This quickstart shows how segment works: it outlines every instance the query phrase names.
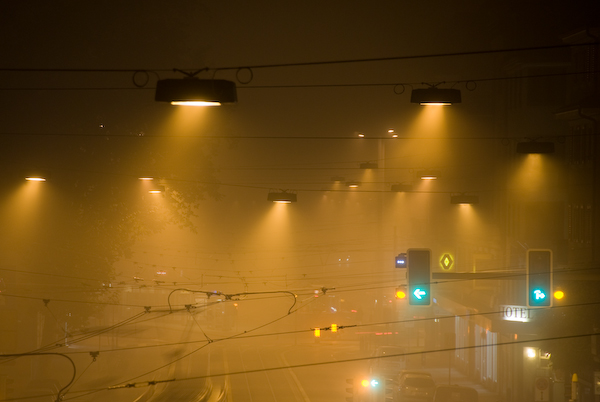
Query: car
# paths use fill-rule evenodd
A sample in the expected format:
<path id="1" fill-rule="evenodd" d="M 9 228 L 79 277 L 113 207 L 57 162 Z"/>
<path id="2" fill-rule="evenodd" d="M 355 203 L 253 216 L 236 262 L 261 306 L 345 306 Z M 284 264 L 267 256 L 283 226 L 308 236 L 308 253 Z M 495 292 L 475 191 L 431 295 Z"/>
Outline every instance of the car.
<path id="1" fill-rule="evenodd" d="M 409 401 L 422 402 L 432 402 L 435 394 L 436 388 L 434 380 L 430 373 L 417 371 L 411 371 L 403 370 L 398 376 L 396 391 L 394 397 L 395 401 L 405 402 Z"/>
<path id="2" fill-rule="evenodd" d="M 374 359 L 371 360 L 370 369 L 370 374 L 380 376 L 386 378 L 395 378 L 405 367 L 406 358 L 404 355 L 406 350 L 402 347 L 396 346 L 381 346 L 376 348 L 373 354 Z"/>

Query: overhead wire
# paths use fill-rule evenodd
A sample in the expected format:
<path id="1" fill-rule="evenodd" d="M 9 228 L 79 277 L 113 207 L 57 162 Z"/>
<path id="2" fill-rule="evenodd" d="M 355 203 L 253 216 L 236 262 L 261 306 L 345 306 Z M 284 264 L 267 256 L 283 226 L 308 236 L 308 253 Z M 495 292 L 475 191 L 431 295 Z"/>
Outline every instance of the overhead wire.
<path id="1" fill-rule="evenodd" d="M 335 360 L 295 364 L 246 370 L 241 370 L 181 378 L 170 378 L 162 380 L 155 380 L 138 383 L 133 383 L 121 384 L 100 389 L 76 391 L 72 393 L 82 392 L 87 393 L 131 388 L 136 387 L 150 386 L 168 382 L 178 382 L 244 374 L 247 374 L 280 370 L 322 366 L 327 365 L 349 363 L 390 358 L 404 357 L 437 353 L 452 352 L 464 350 L 471 350 L 481 348 L 510 346 L 543 342 L 577 339 L 593 336 L 598 336 L 598 332 L 582 333 L 577 334 L 538 338 L 534 338 L 525 340 L 516 340 L 504 342 L 497 342 L 486 344 L 462 346 L 460 347 L 444 348 L 400 353 L 393 353 L 384 355 L 349 358 Z M 78 398 L 76 396 L 70 399 Z"/>
<path id="2" fill-rule="evenodd" d="M 583 43 L 577 44 L 541 45 L 537 46 L 519 47 L 508 48 L 453 52 L 431 53 L 412 55 L 348 59 L 315 61 L 283 63 L 260 64 L 248 65 L 230 66 L 194 68 L 190 68 L 176 69 L 179 71 L 212 71 L 235 70 L 292 67 L 315 66 L 321 65 L 344 64 L 420 59 L 446 57 L 453 57 L 504 53 L 538 51 L 583 47 L 597 46 L 597 43 Z M 106 68 L 102 69 L 94 68 L 34 68 L 2 67 L 0 72 L 44 72 L 67 73 L 120 73 L 125 72 L 130 73 L 154 71 L 157 72 L 171 72 L 175 69 L 138 68 L 130 69 L 114 69 Z"/>
<path id="3" fill-rule="evenodd" d="M 425 322 L 439 320 L 461 318 L 467 318 L 477 316 L 492 316 L 502 314 L 503 310 L 485 312 L 473 311 L 463 314 L 441 315 L 436 315 L 429 317 L 416 317 L 398 320 L 393 320 L 363 323 L 356 323 L 350 322 L 346 324 L 342 322 L 338 325 L 338 329 L 342 330 L 348 328 L 358 328 L 384 326 L 403 324 L 413 324 L 419 322 Z M 187 341 L 139 346 L 134 346 L 112 349 L 102 349 L 98 351 L 101 353 L 120 352 L 144 349 L 179 346 L 209 342 L 206 340 L 196 340 L 194 341 Z M 245 332 L 240 335 L 235 337 L 235 339 L 247 339 L 287 335 L 294 335 L 312 333 L 314 328 L 303 329 L 247 335 Z M 584 302 L 572 304 L 556 305 L 546 308 L 546 310 L 556 310 L 596 306 L 600 306 L 600 301 L 595 301 L 591 302 Z M 63 353 L 68 355 L 89 354 L 89 351 L 74 351 Z M 212 342 L 230 339 L 232 337 L 224 337 L 222 338 L 213 338 Z M 311 302 L 315 302 L 319 299 L 315 299 Z M 320 328 L 324 330 L 327 328 Z"/>
<path id="4" fill-rule="evenodd" d="M 218 340 L 220 342 L 233 339 L 245 334 L 251 333 L 282 320 L 309 304 L 305 304 L 296 308 L 295 310 L 289 310 L 287 314 L 283 315 L 268 322 L 257 326 L 250 329 L 234 335 L 228 337 L 222 338 Z M 208 342 L 204 345 L 189 352 L 165 364 L 144 373 L 136 376 L 128 380 L 120 382 L 120 384 L 126 383 L 155 372 L 167 367 L 199 351 L 213 343 L 218 342 L 214 339 L 213 342 Z"/>

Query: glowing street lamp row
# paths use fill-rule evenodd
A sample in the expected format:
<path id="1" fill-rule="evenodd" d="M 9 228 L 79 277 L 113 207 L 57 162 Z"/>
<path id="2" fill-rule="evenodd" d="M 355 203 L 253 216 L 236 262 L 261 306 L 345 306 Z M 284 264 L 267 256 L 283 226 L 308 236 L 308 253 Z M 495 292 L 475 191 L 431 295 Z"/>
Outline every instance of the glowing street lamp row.
<path id="1" fill-rule="evenodd" d="M 275 203 L 284 204 L 289 204 L 297 201 L 297 194 L 285 191 L 272 191 L 268 193 L 267 200 Z M 478 197 L 476 196 L 459 195 L 459 196 L 451 196 L 451 203 L 456 204 L 471 204 L 478 203 Z M 24 180 L 35 182 L 44 182 L 47 180 L 46 175 L 27 175 Z M 407 185 L 392 185 L 391 190 L 393 192 L 406 192 L 411 190 L 413 186 Z M 151 194 L 161 194 L 165 192 L 165 187 L 162 185 L 158 185 L 147 191 Z M 432 180 L 437 179 L 437 173 L 424 173 L 420 175 L 422 180 Z M 154 180 L 154 178 L 150 176 L 142 176 L 138 178 L 140 181 L 149 182 Z M 360 186 L 360 182 L 347 182 L 346 185 L 350 188 L 357 188 Z"/>
<path id="2" fill-rule="evenodd" d="M 155 100 L 161 102 L 167 102 L 172 105 L 185 106 L 208 107 L 237 102 L 237 91 L 235 82 L 219 79 L 200 79 L 195 76 L 202 70 L 192 73 L 181 72 L 188 77 L 181 79 L 164 79 L 157 82 L 155 94 Z M 437 85 L 431 85 L 427 88 L 413 89 L 411 95 L 411 103 L 417 103 L 422 106 L 446 106 L 461 102 L 461 92 L 457 89 L 445 89 L 437 88 Z M 394 137 L 398 137 L 391 131 Z"/>

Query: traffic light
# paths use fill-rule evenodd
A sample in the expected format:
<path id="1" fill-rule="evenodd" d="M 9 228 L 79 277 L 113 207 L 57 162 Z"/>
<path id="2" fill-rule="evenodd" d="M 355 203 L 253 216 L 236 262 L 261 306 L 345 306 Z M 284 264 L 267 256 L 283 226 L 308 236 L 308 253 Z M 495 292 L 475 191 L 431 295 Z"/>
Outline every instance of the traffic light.
<path id="1" fill-rule="evenodd" d="M 350 378 L 352 379 L 346 379 L 346 383 L 350 386 L 346 388 L 346 392 L 350 394 L 350 396 L 347 396 L 346 399 L 347 402 L 353 402 L 354 400 L 354 392 L 355 394 L 354 385 L 354 379 Z"/>
<path id="2" fill-rule="evenodd" d="M 399 299 L 405 299 L 407 295 L 407 287 L 404 285 L 396 288 L 395 295 L 396 298 Z"/>
<path id="3" fill-rule="evenodd" d="M 562 289 L 558 288 L 556 288 L 553 293 L 554 299 L 559 300 L 560 300 L 564 299 L 565 295 L 564 291 Z"/>
<path id="4" fill-rule="evenodd" d="M 431 279 L 430 269 L 431 253 L 429 249 L 408 249 L 408 269 L 407 273 L 408 281 L 408 296 L 410 305 L 427 306 L 431 305 L 430 283 Z"/>
<path id="5" fill-rule="evenodd" d="M 541 249 L 531 249 L 527 251 L 527 307 L 551 307 L 553 298 L 552 292 L 553 288 L 552 283 L 552 251 Z"/>
<path id="6" fill-rule="evenodd" d="M 406 268 L 407 266 L 407 257 L 406 253 L 401 253 L 395 257 L 395 267 L 398 268 Z"/>

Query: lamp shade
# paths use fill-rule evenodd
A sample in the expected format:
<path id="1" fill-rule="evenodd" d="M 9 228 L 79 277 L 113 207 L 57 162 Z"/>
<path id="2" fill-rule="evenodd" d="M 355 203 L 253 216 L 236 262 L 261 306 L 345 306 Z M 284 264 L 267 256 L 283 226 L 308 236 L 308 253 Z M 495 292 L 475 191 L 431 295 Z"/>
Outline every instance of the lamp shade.
<path id="1" fill-rule="evenodd" d="M 421 105 L 451 105 L 455 103 L 461 103 L 461 92 L 457 89 L 442 89 L 431 87 L 433 88 L 417 89 L 412 90 L 411 97 L 411 103 L 418 103 Z"/>
<path id="2" fill-rule="evenodd" d="M 47 181 L 50 177 L 50 173 L 45 170 L 41 170 L 35 169 L 33 170 L 29 170 L 25 172 L 24 171 L 25 180 L 30 181 L 39 182 L 43 182 Z"/>
<path id="3" fill-rule="evenodd" d="M 360 163 L 360 169 L 376 169 L 378 168 L 378 164 L 375 162 L 366 162 L 364 163 Z"/>
<path id="4" fill-rule="evenodd" d="M 418 171 L 416 176 L 422 180 L 435 180 L 439 178 L 440 174 L 440 172 L 435 170 L 425 170 L 421 171 Z"/>
<path id="5" fill-rule="evenodd" d="M 270 192 L 269 191 L 267 200 L 273 202 L 278 203 L 288 203 L 297 202 L 297 195 L 294 193 L 288 193 L 287 191 L 284 191 L 280 192 Z"/>
<path id="6" fill-rule="evenodd" d="M 542 142 L 530 141 L 528 142 L 523 142 L 517 143 L 516 152 L 524 154 L 545 154 L 554 152 L 554 142 Z"/>
<path id="7" fill-rule="evenodd" d="M 410 184 L 393 184 L 391 187 L 391 191 L 394 192 L 408 192 L 412 190 L 412 185 Z"/>
<path id="8" fill-rule="evenodd" d="M 217 106 L 226 103 L 235 103 L 237 100 L 236 86 L 234 82 L 223 80 L 217 80 L 190 78 L 185 78 L 181 79 L 171 79 L 159 80 L 156 87 L 155 100 L 162 102 L 169 102 L 174 105 L 207 106 Z"/>
<path id="9" fill-rule="evenodd" d="M 479 197 L 475 195 L 453 195 L 455 196 L 451 196 L 451 204 L 460 204 L 464 205 L 469 204 L 475 204 L 479 203 Z"/>

